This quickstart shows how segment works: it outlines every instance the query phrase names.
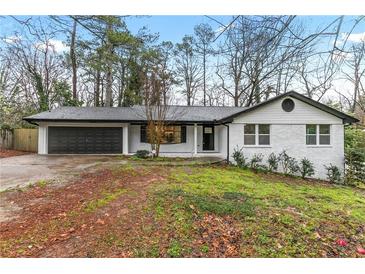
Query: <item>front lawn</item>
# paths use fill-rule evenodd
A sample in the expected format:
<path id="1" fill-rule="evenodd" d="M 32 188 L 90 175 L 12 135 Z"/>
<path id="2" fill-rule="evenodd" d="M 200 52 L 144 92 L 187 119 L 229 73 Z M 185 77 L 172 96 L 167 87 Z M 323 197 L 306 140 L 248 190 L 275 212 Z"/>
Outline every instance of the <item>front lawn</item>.
<path id="1" fill-rule="evenodd" d="M 83 174 L 76 180 L 64 185 L 50 184 L 36 184 L 32 187 L 2 193 L 0 198 L 17 208 L 14 218 L 1 223 L 0 252 L 1 257 L 31 256 L 36 257 L 362 257 L 357 248 L 365 247 L 365 192 L 359 189 L 332 185 L 315 181 L 310 182 L 278 175 L 257 173 L 232 167 L 218 166 L 150 166 L 134 164 L 110 167 Z"/>

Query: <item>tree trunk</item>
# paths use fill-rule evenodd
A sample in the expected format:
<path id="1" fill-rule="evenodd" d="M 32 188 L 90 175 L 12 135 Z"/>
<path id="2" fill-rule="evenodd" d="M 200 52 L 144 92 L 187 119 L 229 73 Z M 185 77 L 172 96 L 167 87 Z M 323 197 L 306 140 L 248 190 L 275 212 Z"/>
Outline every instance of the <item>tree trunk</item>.
<path id="1" fill-rule="evenodd" d="M 110 64 L 108 64 L 108 66 L 106 74 L 106 84 L 105 101 L 105 107 L 111 107 L 112 105 L 112 70 Z"/>
<path id="2" fill-rule="evenodd" d="M 239 88 L 238 81 L 235 80 L 235 84 L 234 89 L 235 87 L 234 99 L 233 97 L 234 101 L 234 106 L 237 107 L 239 106 L 239 95 L 240 97 L 238 89 Z"/>
<path id="3" fill-rule="evenodd" d="M 236 95 L 234 98 L 234 106 L 237 107 L 239 106 L 239 96 Z"/>
<path id="4" fill-rule="evenodd" d="M 206 51 L 204 47 L 203 56 L 203 105 L 206 106 Z"/>
<path id="5" fill-rule="evenodd" d="M 120 83 L 119 87 L 118 102 L 118 107 L 121 107 L 122 106 L 122 102 L 124 93 L 125 85 L 125 66 L 123 65 L 122 67 Z"/>
<path id="6" fill-rule="evenodd" d="M 110 41 L 108 37 L 107 39 L 107 60 L 106 79 L 106 88 L 105 105 L 103 106 L 107 107 L 111 107 L 112 105 L 112 83 L 113 79 L 112 74 L 112 62 L 113 46 Z M 110 22 L 107 27 L 109 32 L 113 31 L 112 30 L 112 26 Z"/>
<path id="7" fill-rule="evenodd" d="M 104 79 L 101 79 L 101 91 L 100 102 L 100 106 L 104 107 L 105 106 L 104 91 Z"/>
<path id="8" fill-rule="evenodd" d="M 357 63 L 355 63 L 354 78 L 354 91 L 353 102 L 351 108 L 351 112 L 354 113 L 356 109 L 357 99 L 359 91 L 359 81 L 360 83 L 359 74 L 359 67 Z"/>
<path id="9" fill-rule="evenodd" d="M 77 71 L 76 52 L 75 53 L 76 36 L 77 22 L 78 21 L 74 20 L 73 28 L 71 36 L 70 55 L 72 70 L 72 91 L 73 99 L 76 100 L 77 100 Z"/>
<path id="10" fill-rule="evenodd" d="M 100 80 L 101 76 L 100 69 L 97 69 L 96 75 L 95 86 L 95 91 L 94 98 L 95 106 L 98 107 L 100 106 Z"/>

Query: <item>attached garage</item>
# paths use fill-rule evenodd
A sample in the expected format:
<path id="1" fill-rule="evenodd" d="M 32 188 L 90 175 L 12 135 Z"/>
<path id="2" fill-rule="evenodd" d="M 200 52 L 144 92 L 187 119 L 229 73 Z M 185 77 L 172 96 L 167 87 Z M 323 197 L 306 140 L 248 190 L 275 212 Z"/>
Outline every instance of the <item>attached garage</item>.
<path id="1" fill-rule="evenodd" d="M 123 151 L 123 129 L 120 127 L 48 127 L 48 153 L 51 154 L 121 154 Z"/>

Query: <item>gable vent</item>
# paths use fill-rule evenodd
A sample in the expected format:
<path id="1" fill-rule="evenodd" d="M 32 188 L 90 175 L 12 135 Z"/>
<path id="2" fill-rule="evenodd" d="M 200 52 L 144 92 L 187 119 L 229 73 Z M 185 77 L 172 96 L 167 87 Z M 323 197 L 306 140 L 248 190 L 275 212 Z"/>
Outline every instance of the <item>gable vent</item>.
<path id="1" fill-rule="evenodd" d="M 295 105 L 294 101 L 292 99 L 286 98 L 288 99 L 284 99 L 282 102 L 282 109 L 287 112 L 291 112 L 294 109 Z"/>

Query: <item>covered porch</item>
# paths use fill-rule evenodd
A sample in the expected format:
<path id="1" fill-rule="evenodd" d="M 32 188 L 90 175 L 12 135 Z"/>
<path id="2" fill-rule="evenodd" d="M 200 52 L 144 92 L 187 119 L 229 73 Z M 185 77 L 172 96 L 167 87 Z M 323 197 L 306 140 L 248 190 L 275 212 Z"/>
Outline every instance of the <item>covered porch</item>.
<path id="1" fill-rule="evenodd" d="M 161 156 L 184 157 L 212 157 L 227 158 L 227 128 L 223 125 L 201 124 L 196 123 L 194 124 L 186 124 L 171 126 L 171 132 L 166 133 L 171 135 L 171 142 L 161 144 L 160 151 Z M 129 154 L 133 154 L 138 150 L 152 150 L 150 145 L 143 136 L 143 125 L 135 125 L 131 124 L 123 130 L 128 131 L 128 149 L 126 143 L 124 146 L 127 150 Z"/>

